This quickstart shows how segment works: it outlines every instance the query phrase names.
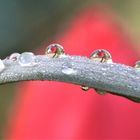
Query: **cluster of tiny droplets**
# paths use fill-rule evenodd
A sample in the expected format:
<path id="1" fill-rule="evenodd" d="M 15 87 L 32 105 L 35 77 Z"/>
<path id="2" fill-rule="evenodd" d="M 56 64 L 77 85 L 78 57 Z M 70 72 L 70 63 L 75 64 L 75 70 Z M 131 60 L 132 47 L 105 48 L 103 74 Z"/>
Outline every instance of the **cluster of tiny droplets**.
<path id="1" fill-rule="evenodd" d="M 34 59 L 35 57 L 33 53 L 31 52 L 25 52 L 20 54 L 18 53 L 13 53 L 9 56 L 5 58 L 7 59 L 4 60 L 10 61 L 14 61 L 18 62 L 19 65 L 23 67 L 27 66 L 31 66 L 35 65 Z M 0 72 L 2 72 L 5 68 L 5 66 L 2 60 L 0 58 Z"/>
<path id="2" fill-rule="evenodd" d="M 5 60 L 12 61 L 17 61 L 19 65 L 23 67 L 32 66 L 36 65 L 35 60 L 35 55 L 31 52 L 24 52 L 20 54 L 18 53 L 14 53 L 7 57 L 6 58 Z M 45 53 L 47 55 L 50 57 L 59 57 L 60 55 L 64 55 L 64 50 L 62 46 L 58 44 L 52 44 L 48 46 Z M 2 60 L 0 58 L 0 72 L 2 72 L 5 68 L 5 66 Z"/>
<path id="3" fill-rule="evenodd" d="M 36 65 L 35 60 L 35 55 L 31 52 L 24 52 L 20 54 L 18 53 L 14 53 L 7 57 L 6 58 L 5 60 L 15 61 L 18 62 L 19 65 L 23 67 L 27 67 Z M 53 44 L 49 45 L 46 49 L 46 50 L 45 54 L 50 57 L 56 58 L 60 56 L 65 55 L 64 50 L 62 46 L 58 44 Z M 0 72 L 2 72 L 5 68 L 5 66 L 2 60 L 0 58 Z"/>

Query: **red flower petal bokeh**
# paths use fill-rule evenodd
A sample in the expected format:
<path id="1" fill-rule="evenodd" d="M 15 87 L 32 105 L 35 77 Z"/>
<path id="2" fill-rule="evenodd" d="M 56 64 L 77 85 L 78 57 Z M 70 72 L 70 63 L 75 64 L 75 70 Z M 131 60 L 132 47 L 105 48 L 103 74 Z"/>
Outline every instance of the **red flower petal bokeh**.
<path id="1" fill-rule="evenodd" d="M 104 96 L 99 95 L 92 89 L 86 92 L 83 91 L 78 85 L 74 85 L 65 83 L 44 81 L 46 82 L 38 81 L 32 82 L 26 82 L 20 85 L 18 90 L 19 94 L 15 106 L 15 111 L 13 116 L 11 120 L 10 126 L 7 137 L 10 139 L 67 139 L 75 140 L 80 139 L 128 139 L 140 138 L 140 119 L 139 104 L 134 103 L 124 98 L 115 96 L 108 94 Z M 133 65 L 138 58 L 137 54 L 134 50 L 134 45 L 132 41 L 129 36 L 123 28 L 117 21 L 110 13 L 111 11 L 102 10 L 101 8 L 90 8 L 76 16 L 71 22 L 69 29 L 68 28 L 62 36 L 62 34 L 57 36 L 55 42 L 59 43 L 65 47 L 66 53 L 77 55 L 84 55 L 89 56 L 94 50 L 102 48 L 108 50 L 112 55 L 113 61 L 129 65 Z"/>

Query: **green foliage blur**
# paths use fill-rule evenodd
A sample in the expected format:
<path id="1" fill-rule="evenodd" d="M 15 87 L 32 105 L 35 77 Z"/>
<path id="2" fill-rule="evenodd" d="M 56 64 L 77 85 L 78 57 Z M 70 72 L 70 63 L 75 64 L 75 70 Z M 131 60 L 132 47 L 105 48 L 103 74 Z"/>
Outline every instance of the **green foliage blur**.
<path id="1" fill-rule="evenodd" d="M 92 4 L 94 5 L 98 3 L 103 3 L 109 5 L 112 9 L 118 16 L 122 18 L 124 23 L 128 25 L 130 31 L 131 31 L 135 34 L 134 39 L 137 43 L 140 33 L 140 17 L 139 13 L 140 11 L 139 4 L 140 6 L 140 1 L 136 0 L 78 0 L 29 0 L 0 0 L 0 54 L 1 58 L 5 58 L 8 55 L 14 52 L 32 51 L 40 47 L 46 42 L 51 38 L 52 38 L 57 34 L 63 32 L 64 28 L 68 24 L 70 19 L 79 11 L 83 8 L 87 7 Z M 16 94 L 16 84 L 8 84 L 6 85 L 1 85 L 0 88 L 0 139 L 2 139 L 9 115 L 10 110 Z"/>

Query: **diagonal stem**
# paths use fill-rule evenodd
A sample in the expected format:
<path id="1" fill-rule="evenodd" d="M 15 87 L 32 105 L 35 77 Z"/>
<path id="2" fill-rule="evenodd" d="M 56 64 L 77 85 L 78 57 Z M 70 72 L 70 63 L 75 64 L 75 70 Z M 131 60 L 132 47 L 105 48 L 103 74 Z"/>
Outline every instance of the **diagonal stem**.
<path id="1" fill-rule="evenodd" d="M 33 80 L 49 80 L 65 82 L 81 85 L 84 85 L 93 88 L 104 90 L 116 95 L 123 96 L 128 98 L 134 101 L 139 102 L 140 100 L 140 71 L 135 69 L 132 67 L 121 64 L 114 63 L 110 64 L 106 63 L 94 62 L 89 59 L 85 57 L 77 56 L 72 56 L 68 55 L 58 58 L 50 58 L 44 55 L 38 55 L 36 56 L 35 57 L 35 65 L 29 66 L 22 66 L 17 62 L 19 61 L 12 61 L 7 59 L 3 60 L 4 66 L 5 64 L 5 68 L 0 74 L 0 84 L 4 84 L 12 82 L 22 81 Z"/>

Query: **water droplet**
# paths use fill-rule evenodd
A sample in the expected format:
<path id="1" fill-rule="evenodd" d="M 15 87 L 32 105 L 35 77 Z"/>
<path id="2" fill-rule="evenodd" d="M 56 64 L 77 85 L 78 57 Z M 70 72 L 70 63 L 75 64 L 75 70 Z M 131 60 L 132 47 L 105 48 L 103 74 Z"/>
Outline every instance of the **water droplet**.
<path id="1" fill-rule="evenodd" d="M 98 94 L 103 95 L 107 93 L 106 91 L 99 89 L 95 89 L 95 90 Z"/>
<path id="2" fill-rule="evenodd" d="M 62 71 L 63 73 L 69 75 L 77 73 L 76 72 L 74 69 L 67 67 L 63 68 Z"/>
<path id="3" fill-rule="evenodd" d="M 138 61 L 136 62 L 134 67 L 138 70 L 140 70 L 140 61 Z"/>
<path id="4" fill-rule="evenodd" d="M 89 87 L 83 85 L 82 84 L 81 89 L 85 91 L 89 90 Z"/>
<path id="5" fill-rule="evenodd" d="M 90 59 L 91 59 L 95 61 L 102 62 L 112 63 L 112 58 L 109 52 L 103 49 L 100 49 L 95 51 L 91 54 Z"/>
<path id="6" fill-rule="evenodd" d="M 0 72 L 1 72 L 5 69 L 5 65 L 4 65 L 2 60 L 0 58 Z"/>
<path id="7" fill-rule="evenodd" d="M 64 54 L 64 50 L 63 46 L 62 46 L 58 44 L 53 44 L 49 45 L 46 49 L 46 50 L 45 54 L 49 57 L 55 58 L 54 57 L 56 58 L 60 56 L 60 55 L 64 55 L 65 53 Z"/>
<path id="8" fill-rule="evenodd" d="M 18 60 L 18 61 L 21 66 L 31 66 L 35 65 L 34 58 L 34 54 L 31 52 L 25 52 L 21 54 Z"/>
<path id="9" fill-rule="evenodd" d="M 109 52 L 103 49 L 99 49 L 95 51 L 91 54 L 90 59 L 97 62 L 101 62 L 112 63 L 112 58 Z M 81 88 L 86 91 L 87 90 L 90 88 L 82 85 Z M 102 68 L 102 70 L 105 70 L 103 71 L 108 70 L 106 68 Z M 106 73 L 101 73 L 104 75 L 106 75 Z"/>
<path id="10" fill-rule="evenodd" d="M 19 58 L 20 54 L 18 53 L 14 53 L 10 55 L 8 59 L 13 60 L 11 61 L 15 61 Z"/>

